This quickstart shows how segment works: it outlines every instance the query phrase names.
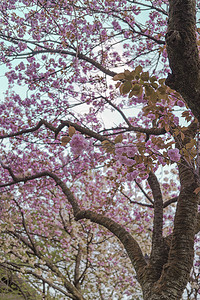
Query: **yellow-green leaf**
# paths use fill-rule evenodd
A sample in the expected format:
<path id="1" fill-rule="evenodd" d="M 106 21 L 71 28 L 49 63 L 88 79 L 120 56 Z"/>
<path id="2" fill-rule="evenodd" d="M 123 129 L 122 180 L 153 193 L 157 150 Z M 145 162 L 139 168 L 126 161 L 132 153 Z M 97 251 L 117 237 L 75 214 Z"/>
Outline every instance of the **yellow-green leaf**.
<path id="1" fill-rule="evenodd" d="M 135 84 L 132 89 L 130 93 L 129 94 L 129 98 L 130 98 L 135 95 L 136 96 L 141 95 L 143 90 L 142 86 L 138 85 L 140 84 Z"/>
<path id="2" fill-rule="evenodd" d="M 150 86 L 145 86 L 145 90 L 146 96 L 150 96 L 153 92 L 154 94 L 154 89 Z"/>
<path id="3" fill-rule="evenodd" d="M 186 149 L 191 149 L 196 143 L 197 142 L 193 139 L 191 139 L 191 141 L 185 145 Z"/>
<path id="4" fill-rule="evenodd" d="M 184 140 L 185 136 L 183 132 L 181 132 L 181 139 Z"/>
<path id="5" fill-rule="evenodd" d="M 158 84 L 155 82 L 154 82 L 150 84 L 152 85 L 151 86 L 156 89 L 158 88 Z"/>
<path id="6" fill-rule="evenodd" d="M 149 79 L 149 72 L 143 72 L 141 75 L 141 79 L 144 81 L 148 81 Z"/>
<path id="7" fill-rule="evenodd" d="M 105 150 L 106 152 L 110 153 L 114 153 L 114 145 L 109 142 L 110 141 L 106 140 L 102 142 L 102 146 Z"/>
<path id="8" fill-rule="evenodd" d="M 127 94 L 131 89 L 132 87 L 132 83 L 130 81 L 126 81 L 120 88 L 120 92 L 123 94 Z"/>
<path id="9" fill-rule="evenodd" d="M 154 92 L 154 90 L 153 90 L 150 95 L 150 99 L 154 104 L 157 100 L 157 94 L 158 93 Z"/>
<path id="10" fill-rule="evenodd" d="M 114 144 L 121 143 L 123 139 L 123 135 L 121 134 L 117 136 L 116 135 L 114 142 L 116 143 Z"/>
<path id="11" fill-rule="evenodd" d="M 142 67 L 140 65 L 136 67 L 135 70 L 135 74 L 138 75 L 142 72 Z"/>
<path id="12" fill-rule="evenodd" d="M 186 120 L 188 123 L 191 119 L 191 116 L 189 112 L 190 111 L 184 111 L 182 114 L 183 118 L 184 116 Z"/>
<path id="13" fill-rule="evenodd" d="M 165 78 L 161 78 L 163 79 L 159 79 L 159 83 L 162 84 L 164 84 L 165 80 Z"/>
<path id="14" fill-rule="evenodd" d="M 152 76 L 151 78 L 150 76 L 150 82 L 152 83 L 156 81 L 157 81 L 157 80 L 156 76 Z"/>
<path id="15" fill-rule="evenodd" d="M 167 86 L 161 86 L 158 88 L 158 90 L 162 96 L 163 95 L 166 93 Z"/>
<path id="16" fill-rule="evenodd" d="M 69 126 L 69 130 L 68 130 L 70 138 L 71 137 L 75 134 L 76 131 L 74 127 L 73 126 Z"/>
<path id="17" fill-rule="evenodd" d="M 132 71 L 131 73 L 129 70 L 125 70 L 124 73 L 125 79 L 129 81 L 133 80 L 135 76 L 134 72 Z"/>
<path id="18" fill-rule="evenodd" d="M 165 124 L 165 128 L 166 132 L 169 132 L 170 130 L 170 128 L 168 124 Z"/>
<path id="19" fill-rule="evenodd" d="M 129 70 L 125 70 L 124 73 L 125 77 L 128 76 L 130 76 L 131 72 Z"/>
<path id="20" fill-rule="evenodd" d="M 107 140 L 103 140 L 105 141 L 102 141 L 102 145 L 105 145 L 111 143 Z"/>
<path id="21" fill-rule="evenodd" d="M 63 136 L 61 139 L 61 146 L 65 146 L 66 145 L 70 142 L 71 138 L 68 136 Z"/>

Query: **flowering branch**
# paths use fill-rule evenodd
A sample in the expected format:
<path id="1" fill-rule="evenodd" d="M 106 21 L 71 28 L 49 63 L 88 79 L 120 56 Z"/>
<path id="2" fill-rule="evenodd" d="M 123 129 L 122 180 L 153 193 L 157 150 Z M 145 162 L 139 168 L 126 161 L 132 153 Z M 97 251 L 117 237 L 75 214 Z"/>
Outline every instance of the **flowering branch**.
<path id="1" fill-rule="evenodd" d="M 55 133 L 55 137 L 56 139 L 59 133 L 64 127 L 68 127 L 72 126 L 78 131 L 91 137 L 93 137 L 100 141 L 108 140 L 107 135 L 101 135 L 87 128 L 70 121 L 65 120 L 60 120 L 61 124 L 57 127 L 54 126 L 50 123 L 43 119 L 39 121 L 37 125 L 31 128 L 25 129 L 15 132 L 7 134 L 0 135 L 0 140 L 11 137 L 14 137 L 29 133 L 31 133 L 37 131 L 43 124 L 47 128 Z M 144 133 L 148 135 L 162 135 L 166 133 L 166 130 L 163 128 L 145 128 L 133 126 L 130 125 L 129 127 L 124 127 L 124 132 L 137 132 Z M 115 130 L 118 128 L 114 128 L 111 130 Z"/>
<path id="2" fill-rule="evenodd" d="M 112 232 L 121 242 L 124 246 L 131 261 L 135 269 L 138 274 L 138 280 L 141 281 L 142 279 L 141 274 L 141 270 L 145 267 L 146 263 L 144 258 L 140 247 L 133 237 L 124 228 L 113 220 L 100 214 L 87 210 L 81 210 L 78 204 L 76 199 L 73 194 L 63 181 L 55 174 L 48 171 L 44 171 L 34 175 L 26 176 L 19 178 L 15 176 L 13 181 L 4 184 L 0 184 L 0 188 L 13 185 L 21 182 L 25 182 L 37 179 L 44 177 L 48 177 L 52 178 L 61 189 L 67 198 L 72 207 L 75 219 L 78 220 L 84 219 L 88 219 L 95 223 L 99 224 L 103 226 Z M 7 170 L 12 173 L 11 168 L 3 166 Z M 48 262 L 48 266 L 51 265 L 52 270 L 54 270 L 54 266 Z"/>
<path id="3" fill-rule="evenodd" d="M 76 220 L 87 219 L 91 220 L 93 222 L 101 225 L 108 229 L 111 232 L 119 239 L 124 246 L 131 261 L 138 275 L 138 281 L 141 282 L 142 280 L 142 272 L 141 274 L 142 269 L 146 266 L 146 262 L 144 258 L 140 247 L 136 241 L 122 226 L 118 224 L 114 221 L 109 218 L 97 213 L 93 212 L 89 210 L 81 210 L 75 217 Z"/>

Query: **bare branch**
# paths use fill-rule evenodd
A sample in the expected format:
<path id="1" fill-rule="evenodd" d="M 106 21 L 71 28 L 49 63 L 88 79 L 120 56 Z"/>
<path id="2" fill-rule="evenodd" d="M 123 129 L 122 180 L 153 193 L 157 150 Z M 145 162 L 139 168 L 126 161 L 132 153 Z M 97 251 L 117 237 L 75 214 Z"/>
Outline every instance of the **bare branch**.
<path id="1" fill-rule="evenodd" d="M 86 299 L 82 297 L 77 298 L 75 295 L 71 294 L 70 294 L 60 287 L 55 284 L 51 281 L 46 278 L 42 277 L 44 276 L 39 275 L 34 272 L 29 270 L 28 272 L 27 270 L 27 274 L 33 275 L 35 277 L 46 283 L 51 287 L 58 291 L 59 291 L 64 295 L 72 299 L 76 300 L 77 299 L 82 300 Z"/>
<path id="2" fill-rule="evenodd" d="M 136 1 L 134 0 L 134 4 L 138 4 L 145 7 L 149 8 L 151 11 L 153 9 L 167 16 L 168 14 L 164 9 L 157 7 L 152 4 L 150 5 L 142 3 L 138 1 Z"/>
<path id="3" fill-rule="evenodd" d="M 156 43 L 161 45 L 165 45 L 165 41 L 160 40 L 156 38 L 149 34 L 145 33 L 137 23 L 135 23 L 135 27 L 136 26 L 138 27 L 140 31 L 135 30 L 135 29 L 125 18 L 115 15 L 114 14 L 115 18 L 116 18 L 120 20 L 122 22 L 126 23 L 130 28 L 132 32 L 140 36 L 143 36 L 149 39 L 150 40 L 154 41 Z"/>
<path id="4" fill-rule="evenodd" d="M 134 201 L 124 193 L 121 191 L 120 190 L 121 194 L 123 194 L 130 202 L 130 203 L 139 205 L 140 206 L 153 208 L 154 206 L 150 204 L 142 203 L 135 201 Z"/>
<path id="5" fill-rule="evenodd" d="M 163 203 L 163 208 L 165 208 L 169 205 L 173 203 L 176 203 L 178 199 L 178 195 L 177 197 L 172 198 L 168 200 Z"/>
<path id="6" fill-rule="evenodd" d="M 137 185 L 142 192 L 149 201 L 153 204 L 155 203 L 153 201 L 144 190 L 140 184 L 135 180 L 134 180 Z"/>
<path id="7" fill-rule="evenodd" d="M 8 170 L 9 173 L 13 180 L 14 181 L 18 180 L 17 179 L 17 178 L 14 174 L 12 170 L 9 166 L 6 166 L 0 159 L 0 163 L 3 168 L 7 170 Z"/>
<path id="8" fill-rule="evenodd" d="M 122 117 L 129 127 L 132 127 L 131 123 L 129 121 L 126 117 L 122 110 L 119 108 L 107 98 L 102 96 L 103 99 L 110 105 L 120 113 Z"/>

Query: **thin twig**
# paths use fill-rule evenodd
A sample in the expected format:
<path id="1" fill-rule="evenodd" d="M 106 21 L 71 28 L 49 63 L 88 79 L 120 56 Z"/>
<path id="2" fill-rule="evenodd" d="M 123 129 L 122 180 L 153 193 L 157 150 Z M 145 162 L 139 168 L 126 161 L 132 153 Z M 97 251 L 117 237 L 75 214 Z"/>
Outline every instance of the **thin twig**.
<path id="1" fill-rule="evenodd" d="M 135 201 L 131 200 L 131 198 L 126 195 L 126 194 L 121 191 L 120 192 L 131 202 L 129 203 L 140 205 L 141 206 L 153 208 L 153 205 L 142 203 Z"/>
<path id="2" fill-rule="evenodd" d="M 154 202 L 148 195 L 144 190 L 140 184 L 135 180 L 134 180 L 137 185 L 142 192 L 149 201 L 154 205 Z"/>

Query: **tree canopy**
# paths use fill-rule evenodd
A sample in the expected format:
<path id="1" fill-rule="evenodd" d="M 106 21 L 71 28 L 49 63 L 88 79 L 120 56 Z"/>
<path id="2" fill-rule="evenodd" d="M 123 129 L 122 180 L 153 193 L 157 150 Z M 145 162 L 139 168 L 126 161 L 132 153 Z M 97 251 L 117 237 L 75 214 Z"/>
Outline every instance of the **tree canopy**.
<path id="1" fill-rule="evenodd" d="M 33 0 L 2 0 L 0 4 L 0 51 L 2 74 L 0 113 L 0 130 L 1 148 L 0 167 L 1 177 L 0 186 L 1 210 L 0 227 L 0 268 L 31 286 L 31 292 L 37 289 L 37 295 L 47 299 L 72 299 L 76 300 L 93 299 L 140 299 L 157 300 L 198 299 L 200 292 L 199 286 L 200 264 L 200 222 L 199 201 L 200 183 L 199 160 L 200 146 L 199 130 L 200 114 L 199 44 L 198 12 L 200 2 L 192 0 L 141 0 L 137 1 L 125 0 Z"/>

